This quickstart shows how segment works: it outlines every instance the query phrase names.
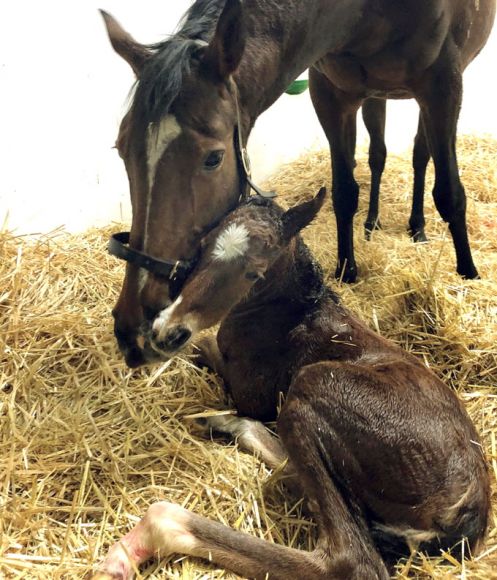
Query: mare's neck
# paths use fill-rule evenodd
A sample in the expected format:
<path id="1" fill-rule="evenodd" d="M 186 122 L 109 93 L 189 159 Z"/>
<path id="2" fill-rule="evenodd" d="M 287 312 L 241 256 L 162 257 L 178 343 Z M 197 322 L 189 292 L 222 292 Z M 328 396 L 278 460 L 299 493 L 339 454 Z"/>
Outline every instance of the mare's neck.
<path id="1" fill-rule="evenodd" d="M 249 119 L 251 127 L 259 115 L 265 110 L 284 92 L 291 82 L 321 57 L 330 52 L 337 50 L 347 42 L 354 29 L 354 24 L 360 19 L 363 0 L 350 0 L 346 2 L 338 0 L 288 0 L 284 2 L 277 0 L 245 0 L 244 5 L 244 15 L 247 25 L 247 42 L 243 57 L 235 78 L 239 90 L 242 109 Z"/>

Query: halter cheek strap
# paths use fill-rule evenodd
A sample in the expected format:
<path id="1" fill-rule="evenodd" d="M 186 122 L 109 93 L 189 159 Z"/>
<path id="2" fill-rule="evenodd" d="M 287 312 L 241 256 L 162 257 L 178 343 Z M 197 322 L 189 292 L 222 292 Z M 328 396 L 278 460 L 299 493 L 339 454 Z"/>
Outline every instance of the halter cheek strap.
<path id="1" fill-rule="evenodd" d="M 244 176 L 245 182 L 246 182 L 245 187 L 242 186 L 241 200 L 245 200 L 250 194 L 251 188 L 258 195 L 264 198 L 273 198 L 277 195 L 275 191 L 265 191 L 258 187 L 251 179 L 251 165 L 247 150 L 245 146 L 242 131 L 242 119 L 240 110 L 238 89 L 236 84 L 233 79 L 230 79 L 230 84 L 234 97 L 237 121 L 237 125 L 235 129 L 234 143 L 239 167 Z"/>

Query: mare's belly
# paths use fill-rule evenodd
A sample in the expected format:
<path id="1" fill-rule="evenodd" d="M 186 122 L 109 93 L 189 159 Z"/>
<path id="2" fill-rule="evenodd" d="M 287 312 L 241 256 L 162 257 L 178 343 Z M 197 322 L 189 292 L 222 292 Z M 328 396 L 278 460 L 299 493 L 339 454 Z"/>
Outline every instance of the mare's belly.
<path id="1" fill-rule="evenodd" d="M 410 80 L 408 72 L 408 64 L 405 59 L 395 58 L 385 59 L 383 64 L 378 63 L 368 64 L 350 55 L 326 56 L 314 65 L 316 69 L 327 77 L 335 87 L 346 93 L 362 98 L 372 97 L 398 99 L 413 98 L 413 92 L 410 86 Z"/>
<path id="2" fill-rule="evenodd" d="M 384 0 L 378 3 L 366 2 L 363 16 L 339 51 L 329 52 L 314 65 L 322 73 L 341 91 L 363 98 L 374 96 L 385 98 L 409 98 L 413 96 L 413 89 L 429 68 L 436 62 L 451 31 L 452 10 L 446 1 L 422 0 L 412 0 L 408 2 L 392 2 Z"/>

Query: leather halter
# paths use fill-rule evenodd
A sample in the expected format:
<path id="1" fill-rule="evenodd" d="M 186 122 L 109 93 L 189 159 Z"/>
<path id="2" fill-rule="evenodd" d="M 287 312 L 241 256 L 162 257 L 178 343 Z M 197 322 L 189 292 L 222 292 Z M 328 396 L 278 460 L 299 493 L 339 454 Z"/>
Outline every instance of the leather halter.
<path id="1" fill-rule="evenodd" d="M 171 298 L 175 298 L 181 289 L 182 285 L 197 263 L 199 258 L 199 251 L 193 259 L 172 261 L 155 258 L 129 246 L 130 232 L 119 232 L 111 236 L 108 246 L 108 251 L 111 255 L 144 269 L 169 282 Z M 236 84 L 231 79 L 231 84 L 234 95 L 237 123 L 234 133 L 234 144 L 239 172 L 242 177 L 241 191 L 239 201 L 244 201 L 249 196 L 252 189 L 257 195 L 266 198 L 272 198 L 276 196 L 275 191 L 265 192 L 253 183 L 251 176 L 250 160 L 244 143 L 242 131 L 242 121 Z M 207 227 L 205 233 L 209 232 L 218 222 Z"/>

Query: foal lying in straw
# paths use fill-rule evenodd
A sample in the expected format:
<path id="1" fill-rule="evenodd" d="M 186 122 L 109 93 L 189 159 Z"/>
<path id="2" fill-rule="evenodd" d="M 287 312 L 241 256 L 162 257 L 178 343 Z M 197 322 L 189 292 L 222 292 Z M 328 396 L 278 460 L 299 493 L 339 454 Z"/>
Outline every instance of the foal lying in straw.
<path id="1" fill-rule="evenodd" d="M 153 504 L 143 519 L 112 548 L 94 579 L 131 579 L 138 565 L 154 556 L 178 553 L 206 558 L 245 577 L 289 579 L 388 579 L 387 562 L 409 552 L 408 545 L 433 553 L 467 542 L 471 551 L 477 550 L 486 530 L 489 507 L 489 478 L 478 436 L 460 401 L 435 375 L 409 353 L 370 330 L 340 304 L 337 296 L 323 284 L 322 274 L 298 233 L 312 221 L 324 202 L 324 187 L 314 199 L 284 212 L 270 201 L 254 198 L 237 208 L 204 240 L 201 261 L 175 302 L 154 322 L 153 337 L 155 348 L 175 354 L 200 332 L 222 321 L 216 341 L 203 341 L 202 356 L 224 378 L 241 416 L 274 418 L 281 391 L 286 397 L 277 422 L 279 441 L 256 420 L 226 416 L 209 418 L 209 428 L 235 436 L 243 448 L 257 451 L 270 466 L 278 466 L 288 457 L 286 469 L 291 484 L 303 493 L 320 530 L 316 550 L 308 552 L 277 545 L 237 531 L 164 501 Z"/>

